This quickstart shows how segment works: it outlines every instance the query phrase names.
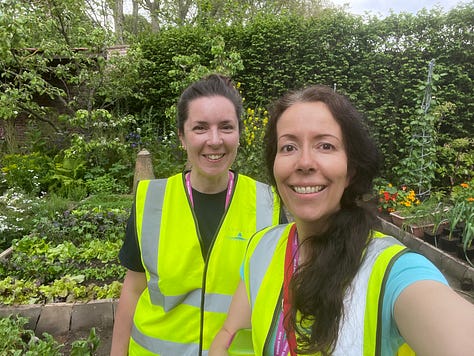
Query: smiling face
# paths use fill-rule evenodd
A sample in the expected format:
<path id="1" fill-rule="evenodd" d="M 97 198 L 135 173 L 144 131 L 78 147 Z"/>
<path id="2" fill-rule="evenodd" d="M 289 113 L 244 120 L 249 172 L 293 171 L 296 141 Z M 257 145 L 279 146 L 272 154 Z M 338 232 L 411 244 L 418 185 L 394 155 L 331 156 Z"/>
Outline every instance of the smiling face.
<path id="1" fill-rule="evenodd" d="M 334 118 L 327 105 L 321 102 L 298 102 L 284 111 L 276 124 L 277 142 L 277 150 L 273 167 L 273 172 L 278 191 L 282 199 L 289 211 L 295 219 L 300 237 L 304 238 L 310 235 L 323 232 L 327 227 L 328 218 L 340 209 L 340 202 L 342 195 L 350 180 L 348 172 L 348 162 L 340 126 Z"/>
<path id="2" fill-rule="evenodd" d="M 236 157 L 239 140 L 239 125 L 234 105 L 230 100 L 222 96 L 199 97 L 191 101 L 188 108 L 188 117 L 184 124 L 184 131 L 179 133 L 180 140 L 187 153 L 188 159 L 192 167 L 191 176 L 192 187 L 204 193 L 214 193 L 222 190 L 227 186 L 228 172 Z"/>

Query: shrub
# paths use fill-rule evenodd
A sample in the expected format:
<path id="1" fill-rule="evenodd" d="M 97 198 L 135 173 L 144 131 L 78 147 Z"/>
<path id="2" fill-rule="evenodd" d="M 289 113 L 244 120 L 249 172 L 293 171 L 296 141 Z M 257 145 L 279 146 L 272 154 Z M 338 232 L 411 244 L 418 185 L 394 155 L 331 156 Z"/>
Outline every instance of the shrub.
<path id="1" fill-rule="evenodd" d="M 41 191 L 46 191 L 51 179 L 51 172 L 53 168 L 52 160 L 50 158 L 39 153 L 25 154 L 27 155 L 17 154 L 11 154 L 5 155 L 2 159 L 2 163 L 1 172 L 3 173 L 7 186 L 11 188 L 16 188 L 29 194 L 38 195 Z"/>
<path id="2" fill-rule="evenodd" d="M 43 200 L 37 197 L 30 197 L 20 192 L 15 192 L 14 189 L 9 189 L 0 196 L 0 250 L 8 248 L 13 240 L 20 238 L 34 227 L 35 223 L 34 217 L 41 211 Z"/>

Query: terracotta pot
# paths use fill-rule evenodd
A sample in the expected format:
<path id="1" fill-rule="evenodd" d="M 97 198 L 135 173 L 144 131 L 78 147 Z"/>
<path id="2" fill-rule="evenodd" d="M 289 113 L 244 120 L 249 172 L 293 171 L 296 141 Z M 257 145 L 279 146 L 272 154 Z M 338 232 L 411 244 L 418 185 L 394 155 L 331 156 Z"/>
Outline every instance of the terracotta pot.
<path id="1" fill-rule="evenodd" d="M 396 212 L 391 212 L 390 215 L 391 219 L 393 224 L 400 228 L 403 226 L 404 222 L 406 219 L 406 217 L 399 215 L 399 213 L 395 211 Z"/>
<path id="2" fill-rule="evenodd" d="M 408 232 L 409 232 L 417 237 L 421 238 L 425 237 L 424 236 L 425 231 L 432 231 L 434 227 L 434 224 L 430 224 L 426 225 L 422 225 L 420 226 L 414 225 L 409 225 L 408 228 Z"/>

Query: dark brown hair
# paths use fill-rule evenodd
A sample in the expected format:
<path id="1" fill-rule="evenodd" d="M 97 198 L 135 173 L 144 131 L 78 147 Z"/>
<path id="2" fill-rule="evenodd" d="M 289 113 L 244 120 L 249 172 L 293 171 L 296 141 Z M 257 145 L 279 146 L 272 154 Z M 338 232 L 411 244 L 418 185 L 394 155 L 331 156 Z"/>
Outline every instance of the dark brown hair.
<path id="1" fill-rule="evenodd" d="M 238 120 L 239 129 L 240 133 L 243 129 L 243 125 L 241 117 L 243 108 L 242 99 L 239 92 L 233 84 L 230 78 L 219 74 L 211 74 L 190 85 L 184 90 L 179 99 L 177 106 L 177 125 L 178 133 L 184 133 L 184 124 L 188 118 L 190 102 L 202 97 L 208 97 L 221 96 L 227 98 L 233 103 Z"/>
<path id="2" fill-rule="evenodd" d="M 358 198 L 371 191 L 373 180 L 379 171 L 381 163 L 380 153 L 370 136 L 361 114 L 346 97 L 325 86 L 317 85 L 298 91 L 290 92 L 275 102 L 270 111 L 270 117 L 265 136 L 266 143 L 265 160 L 271 183 L 276 187 L 273 167 L 277 150 L 277 123 L 283 112 L 296 103 L 307 102 L 324 102 L 341 128 L 348 164 L 348 170 L 352 178 L 341 199 L 341 209 L 333 215 L 328 228 L 323 234 L 315 235 L 303 241 L 308 251 L 308 260 L 299 267 L 290 284 L 292 301 L 291 313 L 287 317 L 291 328 L 296 332 L 298 340 L 298 352 L 303 354 L 320 352 L 324 355 L 330 354 L 336 345 L 339 332 L 339 326 L 344 314 L 344 297 L 348 287 L 359 269 L 364 249 L 375 220 L 373 214 L 357 204 Z M 297 310 L 302 317 L 297 320 Z"/>

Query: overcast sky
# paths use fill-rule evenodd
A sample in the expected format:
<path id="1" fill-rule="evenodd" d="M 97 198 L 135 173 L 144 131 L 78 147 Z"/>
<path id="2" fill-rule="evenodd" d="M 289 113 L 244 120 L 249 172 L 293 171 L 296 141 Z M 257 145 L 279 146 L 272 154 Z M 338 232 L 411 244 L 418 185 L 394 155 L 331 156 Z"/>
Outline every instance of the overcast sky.
<path id="1" fill-rule="evenodd" d="M 395 13 L 404 12 L 409 12 L 415 14 L 423 8 L 431 9 L 437 5 L 443 8 L 443 10 L 448 11 L 453 8 L 458 4 L 464 3 L 468 3 L 468 0 L 460 1 L 462 0 L 395 0 L 397 1 L 389 0 L 331 0 L 331 2 L 337 5 L 341 5 L 348 4 L 349 6 L 348 11 L 358 14 L 364 14 L 365 11 L 369 11 L 376 14 L 380 14 L 384 16 L 389 14 L 391 8 Z"/>

